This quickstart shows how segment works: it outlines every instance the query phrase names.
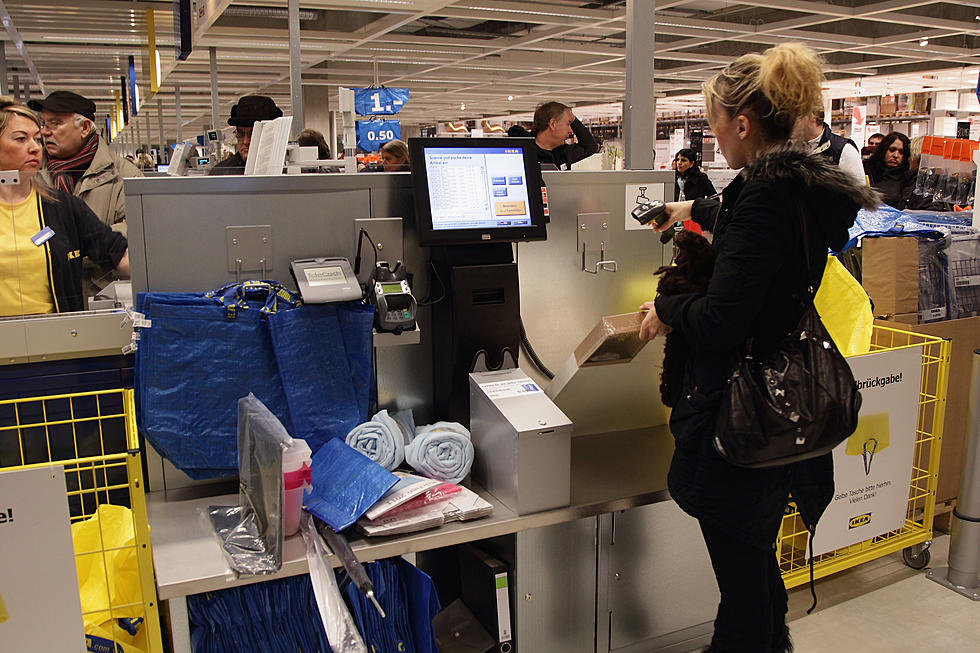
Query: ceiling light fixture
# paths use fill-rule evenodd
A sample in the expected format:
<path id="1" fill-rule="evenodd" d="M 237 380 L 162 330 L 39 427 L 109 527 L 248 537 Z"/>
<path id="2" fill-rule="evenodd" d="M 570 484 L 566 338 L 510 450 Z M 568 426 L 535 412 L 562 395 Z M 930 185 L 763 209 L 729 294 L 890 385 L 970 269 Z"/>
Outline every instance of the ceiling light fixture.
<path id="1" fill-rule="evenodd" d="M 460 108 L 460 110 L 465 110 L 465 103 L 461 103 Z"/>
<path id="2" fill-rule="evenodd" d="M 929 42 L 927 38 L 922 38 L 919 42 L 919 46 L 922 47 L 927 46 Z"/>
<path id="3" fill-rule="evenodd" d="M 514 97 L 513 95 L 508 95 L 507 99 L 509 100 L 507 101 L 513 101 Z"/>

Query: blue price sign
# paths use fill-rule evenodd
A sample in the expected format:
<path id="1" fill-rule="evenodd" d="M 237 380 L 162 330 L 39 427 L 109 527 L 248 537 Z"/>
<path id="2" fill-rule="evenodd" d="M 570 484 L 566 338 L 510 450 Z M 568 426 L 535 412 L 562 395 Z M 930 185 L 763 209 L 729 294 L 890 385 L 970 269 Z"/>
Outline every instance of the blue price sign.
<path id="1" fill-rule="evenodd" d="M 400 122 L 396 120 L 370 120 L 366 121 L 357 121 L 356 126 L 357 147 L 364 151 L 372 152 L 378 151 L 381 145 L 389 141 L 401 138 Z"/>
<path id="2" fill-rule="evenodd" d="M 409 88 L 389 88 L 382 86 L 359 89 L 353 89 L 355 96 L 354 100 L 355 112 L 359 115 L 365 116 L 380 115 L 392 115 L 397 113 L 409 99 Z"/>

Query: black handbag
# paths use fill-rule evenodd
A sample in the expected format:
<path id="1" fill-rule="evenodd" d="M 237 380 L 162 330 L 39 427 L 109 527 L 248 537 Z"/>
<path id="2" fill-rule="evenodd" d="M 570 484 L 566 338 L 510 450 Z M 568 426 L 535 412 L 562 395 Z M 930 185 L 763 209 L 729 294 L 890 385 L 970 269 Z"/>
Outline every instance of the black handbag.
<path id="1" fill-rule="evenodd" d="M 856 430 L 861 396 L 850 368 L 821 321 L 813 302 L 815 292 L 812 286 L 808 288 L 808 302 L 797 326 L 772 352 L 762 357 L 753 356 L 750 344 L 741 352 L 723 393 L 714 441 L 715 448 L 725 460 L 737 466 L 759 468 L 788 464 L 828 453 Z M 802 236 L 809 280 L 810 265 L 805 216 L 801 208 Z"/>

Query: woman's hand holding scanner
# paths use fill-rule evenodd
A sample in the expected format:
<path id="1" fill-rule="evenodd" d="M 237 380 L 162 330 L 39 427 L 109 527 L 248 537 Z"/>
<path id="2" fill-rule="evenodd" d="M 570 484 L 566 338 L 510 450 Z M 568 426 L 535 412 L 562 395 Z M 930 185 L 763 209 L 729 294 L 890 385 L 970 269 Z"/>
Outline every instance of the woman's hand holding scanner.
<path id="1" fill-rule="evenodd" d="M 694 200 L 679 202 L 670 202 L 665 205 L 665 217 L 662 221 L 656 220 L 654 229 L 659 232 L 667 231 L 674 223 L 681 222 L 692 219 L 692 209 Z"/>
<path id="2" fill-rule="evenodd" d="M 640 325 L 639 336 L 640 340 L 651 340 L 658 335 L 668 335 L 673 330 L 670 326 L 662 322 L 657 315 L 653 301 L 649 301 L 642 304 L 639 311 L 646 313 Z"/>

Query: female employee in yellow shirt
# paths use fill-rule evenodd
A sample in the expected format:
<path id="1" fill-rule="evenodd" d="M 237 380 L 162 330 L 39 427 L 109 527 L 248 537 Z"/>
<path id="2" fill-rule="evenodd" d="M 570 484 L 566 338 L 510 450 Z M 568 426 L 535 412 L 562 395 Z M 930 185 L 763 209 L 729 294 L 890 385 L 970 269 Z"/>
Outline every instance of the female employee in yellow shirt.
<path id="1" fill-rule="evenodd" d="M 105 267 L 115 267 L 123 277 L 130 275 L 126 238 L 104 225 L 82 201 L 64 192 L 46 187 L 37 175 L 41 159 L 40 120 L 31 110 L 7 97 L 0 97 L 0 171 L 18 171 L 19 183 L 0 184 L 0 316 L 9 316 L 83 310 L 82 280 L 82 258 L 87 257 Z"/>

